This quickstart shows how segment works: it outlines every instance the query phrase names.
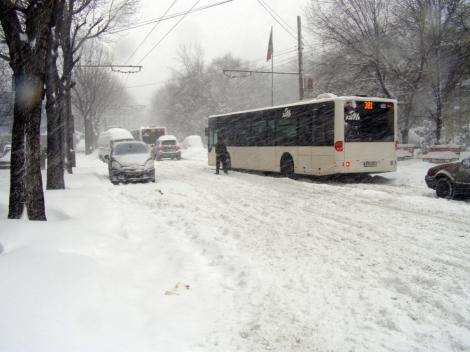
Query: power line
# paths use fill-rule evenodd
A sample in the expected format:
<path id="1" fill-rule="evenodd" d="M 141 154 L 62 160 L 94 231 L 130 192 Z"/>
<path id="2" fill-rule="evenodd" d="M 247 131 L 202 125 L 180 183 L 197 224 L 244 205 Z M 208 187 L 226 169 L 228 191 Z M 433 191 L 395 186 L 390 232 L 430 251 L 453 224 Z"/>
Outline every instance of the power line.
<path id="1" fill-rule="evenodd" d="M 268 3 L 263 0 L 259 0 L 264 3 L 264 4 L 273 14 L 277 16 L 277 18 L 283 22 L 294 34 L 296 33 L 296 29 L 295 29 L 291 26 L 290 26 L 288 22 L 283 19 Z"/>
<path id="2" fill-rule="evenodd" d="M 190 9 L 171 27 L 169 31 L 167 31 L 163 37 L 150 49 L 138 63 L 139 64 L 159 45 L 176 27 L 193 9 L 200 1 L 201 0 L 196 0 L 196 1 Z"/>
<path id="3" fill-rule="evenodd" d="M 135 54 L 143 44 L 148 38 L 152 32 L 156 29 L 161 22 L 162 21 L 159 21 L 155 23 L 155 24 L 145 37 L 139 44 L 132 53 L 126 61 L 127 64 Z M 164 13 L 162 17 L 164 18 L 175 4 L 177 1 L 178 0 L 174 0 L 167 9 Z"/>
<path id="4" fill-rule="evenodd" d="M 294 48 L 290 48 L 281 50 L 277 52 L 274 53 L 276 54 L 275 57 L 277 57 L 287 55 L 297 51 L 297 49 L 295 46 Z M 248 64 L 255 64 L 261 61 L 264 66 L 266 62 L 266 55 L 262 57 L 260 57 L 260 58 L 247 61 Z"/>
<path id="5" fill-rule="evenodd" d="M 280 26 L 291 36 L 297 41 L 297 37 L 293 34 L 278 20 L 260 0 L 257 0 L 258 2 L 265 10 Z"/>
<path id="6" fill-rule="evenodd" d="M 185 16 L 186 12 L 182 10 L 182 12 L 175 13 L 167 16 L 166 17 L 162 17 L 150 20 L 131 26 L 120 28 L 109 33 L 113 34 L 134 29 L 149 25 L 153 23 L 159 22 L 175 18 L 182 16 Z M 225 4 L 233 1 L 235 0 L 225 0 L 220 2 L 209 5 L 199 7 L 191 10 L 190 13 L 193 13 L 201 11 L 210 8 Z"/>

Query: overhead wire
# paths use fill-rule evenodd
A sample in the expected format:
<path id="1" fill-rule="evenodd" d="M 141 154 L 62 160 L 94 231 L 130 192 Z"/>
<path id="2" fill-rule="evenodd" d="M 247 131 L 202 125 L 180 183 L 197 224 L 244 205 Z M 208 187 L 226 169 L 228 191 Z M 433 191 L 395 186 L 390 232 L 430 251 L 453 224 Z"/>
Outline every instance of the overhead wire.
<path id="1" fill-rule="evenodd" d="M 159 21 L 155 23 L 155 24 L 143 39 L 128 58 L 126 61 L 127 64 L 136 53 L 148 38 L 151 34 L 158 26 L 161 22 L 162 21 Z M 164 18 L 173 7 L 176 4 L 177 0 L 174 0 L 166 10 L 163 15 L 162 18 Z"/>
<path id="2" fill-rule="evenodd" d="M 144 21 L 136 25 L 123 27 L 110 32 L 110 34 L 113 34 L 134 29 L 149 25 L 153 23 L 159 22 L 172 19 L 178 17 L 186 15 L 186 11 L 176 13 L 172 14 L 165 17 L 156 18 L 151 20 Z M 216 3 L 196 8 L 193 8 L 189 13 L 193 13 L 201 11 L 210 8 L 218 6 L 234 1 L 235 0 L 226 0 Z"/>
<path id="3" fill-rule="evenodd" d="M 285 31 L 292 37 L 297 41 L 297 37 L 279 20 L 275 17 L 261 0 L 257 0 L 257 1 L 265 10 Z"/>
<path id="4" fill-rule="evenodd" d="M 153 50 L 173 31 L 178 25 L 194 8 L 201 0 L 196 0 L 195 2 L 190 9 L 185 12 L 185 13 L 165 34 L 142 58 L 138 63 L 138 64 L 142 63 L 143 60 L 148 57 Z"/>
<path id="5" fill-rule="evenodd" d="M 278 19 L 284 23 L 294 34 L 296 33 L 296 29 L 295 29 L 286 21 L 266 2 L 263 0 L 258 0 L 260 1 L 275 15 L 276 15 Z"/>

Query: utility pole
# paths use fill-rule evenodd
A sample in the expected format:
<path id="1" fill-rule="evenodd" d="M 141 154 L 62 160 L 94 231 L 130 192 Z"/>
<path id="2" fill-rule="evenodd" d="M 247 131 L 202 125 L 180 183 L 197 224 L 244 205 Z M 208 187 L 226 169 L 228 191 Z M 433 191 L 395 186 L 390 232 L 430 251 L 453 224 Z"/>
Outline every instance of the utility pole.
<path id="1" fill-rule="evenodd" d="M 298 42 L 298 59 L 299 81 L 299 100 L 303 100 L 304 96 L 304 91 L 303 72 L 303 62 L 302 51 L 303 47 L 302 42 L 301 19 L 301 16 L 297 16 Z"/>

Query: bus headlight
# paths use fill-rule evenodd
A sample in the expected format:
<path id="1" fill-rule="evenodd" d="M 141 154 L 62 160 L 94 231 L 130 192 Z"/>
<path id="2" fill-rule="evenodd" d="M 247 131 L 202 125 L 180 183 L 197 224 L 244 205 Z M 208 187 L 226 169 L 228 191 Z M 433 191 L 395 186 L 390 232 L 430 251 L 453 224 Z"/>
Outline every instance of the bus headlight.
<path id="1" fill-rule="evenodd" d="M 112 161 L 111 166 L 112 169 L 120 169 L 121 167 L 121 165 L 116 161 Z"/>

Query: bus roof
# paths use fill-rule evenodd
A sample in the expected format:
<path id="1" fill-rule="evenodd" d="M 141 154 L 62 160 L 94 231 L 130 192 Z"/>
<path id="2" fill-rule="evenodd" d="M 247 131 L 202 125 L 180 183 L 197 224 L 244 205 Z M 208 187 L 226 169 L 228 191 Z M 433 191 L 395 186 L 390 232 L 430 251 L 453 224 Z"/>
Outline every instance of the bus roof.
<path id="1" fill-rule="evenodd" d="M 305 100 L 294 103 L 280 105 L 260 108 L 240 111 L 237 111 L 224 114 L 219 114 L 211 115 L 207 118 L 214 118 L 218 117 L 234 115 L 244 113 L 276 109 L 309 104 L 316 103 L 331 101 L 345 101 L 349 100 L 364 101 L 366 100 L 369 101 L 392 102 L 396 104 L 398 100 L 394 99 L 377 97 L 355 96 L 336 96 L 330 93 L 329 96 L 323 98 L 324 94 L 318 96 L 322 98 L 320 98 Z"/>

